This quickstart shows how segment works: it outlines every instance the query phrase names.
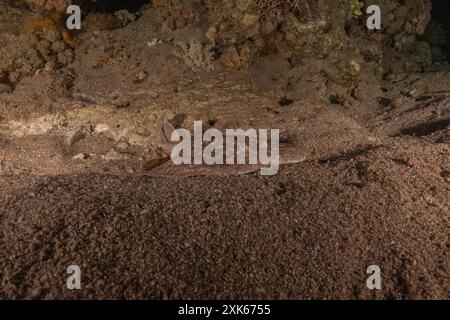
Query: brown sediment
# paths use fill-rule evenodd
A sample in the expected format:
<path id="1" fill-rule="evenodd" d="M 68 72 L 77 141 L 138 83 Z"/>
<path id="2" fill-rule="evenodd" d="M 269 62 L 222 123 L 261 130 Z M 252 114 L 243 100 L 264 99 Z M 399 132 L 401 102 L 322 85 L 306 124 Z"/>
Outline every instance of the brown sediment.
<path id="1" fill-rule="evenodd" d="M 79 32 L 80 44 L 72 46 L 58 20 L 41 20 L 23 34 L 25 9 L 0 0 L 0 199 L 0 298 L 226 299 L 231 298 L 272 299 L 448 299 L 450 295 L 449 268 L 450 133 L 450 71 L 443 61 L 432 63 L 443 47 L 440 28 L 424 32 L 430 19 L 430 1 L 379 1 L 387 18 L 382 31 L 367 31 L 360 11 L 340 1 L 305 1 L 309 8 L 290 13 L 287 1 L 277 1 L 277 17 L 270 20 L 253 1 L 154 1 L 137 11 L 117 14 L 93 6 L 87 15 L 105 18 L 101 24 Z M 194 120 L 202 120 L 205 129 L 279 129 L 282 167 L 275 176 L 260 176 L 257 166 L 174 166 L 169 159 L 171 148 L 166 139 L 174 128 L 192 129 Z M 67 266 L 80 266 L 82 291 L 66 290 Z M 382 290 L 369 291 L 366 284 L 369 265 L 378 265 L 382 273 Z M 37 11 L 44 17 L 56 2 L 40 1 Z"/>

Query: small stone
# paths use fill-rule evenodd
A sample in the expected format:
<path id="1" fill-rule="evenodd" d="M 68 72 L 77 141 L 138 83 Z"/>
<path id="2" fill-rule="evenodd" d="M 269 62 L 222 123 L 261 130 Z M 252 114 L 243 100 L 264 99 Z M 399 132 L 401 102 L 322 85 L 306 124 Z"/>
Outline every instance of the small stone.
<path id="1" fill-rule="evenodd" d="M 148 77 L 148 73 L 145 71 L 140 71 L 137 75 L 135 81 L 135 82 L 140 83 L 144 82 L 147 78 Z"/>
<path id="2" fill-rule="evenodd" d="M 87 160 L 91 158 L 91 155 L 86 153 L 80 153 L 76 155 L 72 158 L 75 160 Z"/>
<path id="3" fill-rule="evenodd" d="M 214 45 L 216 44 L 217 30 L 218 29 L 214 26 L 210 26 L 205 35 L 207 39 Z"/>
<path id="4" fill-rule="evenodd" d="M 290 43 L 294 43 L 298 40 L 297 37 L 294 33 L 290 32 L 286 32 L 286 33 L 285 37 L 288 42 Z"/>
<path id="5" fill-rule="evenodd" d="M 242 23 L 243 26 L 247 35 L 247 36 L 251 37 L 257 35 L 260 31 L 259 17 L 255 15 L 253 15 L 245 14 L 241 23 Z"/>
<path id="6" fill-rule="evenodd" d="M 52 43 L 51 48 L 51 49 L 54 53 L 63 52 L 65 49 L 65 45 L 63 41 L 59 41 Z"/>
<path id="7" fill-rule="evenodd" d="M 241 57 L 240 56 L 238 50 L 234 47 L 230 47 L 228 48 L 227 48 L 223 55 L 222 55 L 220 60 L 225 67 L 232 69 L 238 69 L 242 67 Z"/>
<path id="8" fill-rule="evenodd" d="M 30 295 L 31 300 L 32 299 L 39 299 L 41 297 L 42 293 L 43 292 L 41 288 L 34 288 Z"/>
<path id="9" fill-rule="evenodd" d="M 49 42 L 52 43 L 57 42 L 60 38 L 60 36 L 56 29 L 49 29 L 44 35 L 44 39 Z"/>
<path id="10" fill-rule="evenodd" d="M 162 43 L 162 41 L 156 38 L 151 39 L 153 40 L 147 42 L 147 46 L 150 47 L 150 48 Z"/>
<path id="11" fill-rule="evenodd" d="M 98 124 L 94 127 L 93 132 L 95 134 L 100 134 L 100 133 L 108 131 L 109 129 L 108 125 L 104 124 Z"/>
<path id="12" fill-rule="evenodd" d="M 117 108 L 126 108 L 130 105 L 130 101 L 128 99 L 124 98 L 118 98 L 114 100 L 113 103 Z"/>
<path id="13" fill-rule="evenodd" d="M 106 153 L 102 158 L 105 160 L 110 161 L 114 161 L 123 160 L 127 158 L 127 156 L 123 154 L 121 154 L 115 150 L 113 149 L 112 149 Z"/>
<path id="14" fill-rule="evenodd" d="M 265 22 L 262 27 L 262 32 L 265 36 L 266 35 L 270 34 L 276 30 L 277 26 L 277 24 L 271 21 L 265 21 Z M 288 32 L 286 33 L 291 33 L 289 32 Z"/>
<path id="15" fill-rule="evenodd" d="M 254 25 L 258 23 L 259 21 L 259 17 L 255 15 L 245 14 L 242 20 L 242 23 L 245 27 L 249 27 Z"/>
<path id="16" fill-rule="evenodd" d="M 427 204 L 431 206 L 438 207 L 439 205 L 438 201 L 431 195 L 429 194 L 425 194 L 423 197 L 423 198 Z"/>
<path id="17" fill-rule="evenodd" d="M 44 71 L 49 72 L 50 72 L 54 71 L 56 67 L 54 62 L 47 62 L 44 67 Z"/>
<path id="18" fill-rule="evenodd" d="M 67 49 L 62 52 L 59 52 L 57 55 L 57 59 L 59 63 L 66 66 L 70 64 L 73 60 L 73 54 L 71 50 Z"/>
<path id="19" fill-rule="evenodd" d="M 236 3 L 236 7 L 242 12 L 246 12 L 249 7 L 252 1 L 253 0 L 237 0 Z"/>
<path id="20" fill-rule="evenodd" d="M 350 63 L 351 66 L 356 73 L 359 73 L 361 69 L 360 65 L 357 61 L 353 60 Z"/>
<path id="21" fill-rule="evenodd" d="M 120 141 L 116 146 L 116 148 L 122 151 L 126 151 L 128 150 L 130 146 L 128 142 L 124 141 Z"/>

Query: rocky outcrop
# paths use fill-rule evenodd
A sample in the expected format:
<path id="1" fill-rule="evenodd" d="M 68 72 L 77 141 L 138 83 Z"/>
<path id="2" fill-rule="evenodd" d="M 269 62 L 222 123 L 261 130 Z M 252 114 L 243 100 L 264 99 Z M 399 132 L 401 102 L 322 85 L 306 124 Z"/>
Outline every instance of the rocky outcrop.
<path id="1" fill-rule="evenodd" d="M 41 11 L 49 11 L 54 10 L 60 12 L 64 12 L 69 4 L 73 1 L 70 0 L 25 0 L 26 3 L 32 8 Z"/>
<path id="2" fill-rule="evenodd" d="M 427 29 L 431 18 L 431 0 L 384 0 L 363 2 L 358 0 L 203 0 L 174 0 L 132 1 L 122 2 L 111 0 L 98 1 L 84 0 L 75 1 L 65 0 L 23 0 L 29 7 L 42 13 L 49 12 L 64 12 L 66 7 L 71 3 L 82 5 L 86 16 L 85 23 L 99 18 L 89 19 L 94 15 L 103 15 L 104 21 L 110 21 L 107 16 L 116 9 L 136 8 L 147 2 L 146 10 L 151 10 L 159 20 L 158 31 L 170 37 L 170 33 L 192 27 L 202 30 L 203 36 L 195 39 L 196 47 L 187 44 L 188 48 L 200 48 L 201 57 L 216 57 L 227 69 L 246 69 L 261 57 L 268 55 L 276 55 L 288 61 L 292 68 L 300 68 L 306 64 L 317 74 L 325 74 L 331 88 L 329 94 L 333 101 L 340 103 L 343 95 L 356 95 L 363 90 L 355 88 L 355 83 L 363 79 L 368 83 L 373 84 L 389 73 L 418 72 L 425 70 L 432 64 L 433 60 L 444 61 L 446 56 L 438 50 L 445 38 L 439 37 L 438 27 Z M 372 4 L 380 5 L 382 12 L 382 30 L 376 31 L 368 30 L 366 26 L 366 7 Z M 73 58 L 67 57 L 71 53 L 65 49 L 55 51 L 56 61 L 59 65 L 67 65 Z M 14 73 L 9 64 L 9 69 L 0 70 L 0 78 L 14 78 L 7 81 L 15 83 Z M 68 37 L 63 37 L 67 47 L 73 46 Z M 43 58 L 50 54 L 43 48 Z M 201 70 L 214 70 L 209 67 Z M 42 59 L 46 62 L 53 59 Z M 83 31 L 90 31 L 87 27 Z"/>

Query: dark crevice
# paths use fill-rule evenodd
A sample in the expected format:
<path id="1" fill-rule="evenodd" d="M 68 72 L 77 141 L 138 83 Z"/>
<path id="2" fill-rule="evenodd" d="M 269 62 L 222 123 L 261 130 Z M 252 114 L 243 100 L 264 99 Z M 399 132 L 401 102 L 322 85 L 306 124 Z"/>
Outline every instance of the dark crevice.
<path id="1" fill-rule="evenodd" d="M 450 0 L 432 0 L 432 19 L 425 33 L 422 38 L 430 44 L 434 63 L 443 63 L 448 62 L 450 55 Z"/>
<path id="2" fill-rule="evenodd" d="M 279 102 L 278 102 L 280 106 L 289 106 L 293 104 L 294 102 L 294 100 L 286 97 L 284 96 L 280 98 Z"/>
<path id="3" fill-rule="evenodd" d="M 446 120 L 441 120 L 437 121 L 429 122 L 414 126 L 402 129 L 400 132 L 402 134 L 420 137 L 429 135 L 435 132 L 437 132 L 446 129 L 449 125 L 450 127 L 450 119 L 444 119 Z"/>
<path id="4" fill-rule="evenodd" d="M 120 10 L 126 10 L 132 13 L 138 12 L 143 6 L 152 2 L 151 0 L 114 0 L 102 1 L 80 0 L 75 0 L 70 3 L 75 5 L 79 5 L 84 12 L 92 12 L 112 14 Z"/>
<path id="5" fill-rule="evenodd" d="M 125 1 L 121 0 L 111 0 L 107 1 L 97 1 L 90 5 L 94 6 L 94 11 L 97 11 L 105 13 L 113 13 L 120 10 L 126 10 L 130 12 L 136 12 L 140 10 L 143 5 L 151 3 L 151 0 L 129 0 Z"/>

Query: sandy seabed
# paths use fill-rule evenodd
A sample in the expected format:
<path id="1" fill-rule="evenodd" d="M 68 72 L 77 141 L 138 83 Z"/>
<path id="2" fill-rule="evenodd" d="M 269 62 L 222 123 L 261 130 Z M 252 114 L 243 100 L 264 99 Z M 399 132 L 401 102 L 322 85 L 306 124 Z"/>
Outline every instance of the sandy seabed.
<path id="1" fill-rule="evenodd" d="M 449 71 L 398 75 L 382 84 L 385 96 L 376 107 L 363 100 L 339 104 L 321 99 L 326 80 L 304 69 L 292 69 L 285 60 L 272 56 L 263 57 L 247 70 L 229 71 L 214 62 L 214 71 L 194 71 L 174 52 L 177 46 L 164 40 L 158 32 L 140 33 L 136 31 L 154 25 L 145 15 L 136 22 L 117 30 L 97 32 L 90 41 L 75 49 L 75 56 L 67 68 L 54 70 L 48 65 L 32 76 L 24 78 L 13 90 L 0 93 L 0 298 L 67 299 L 370 299 L 445 299 L 450 297 L 449 244 L 450 163 L 450 114 Z M 201 120 L 211 128 L 257 128 L 280 129 L 282 143 L 292 147 L 291 156 L 303 159 L 300 163 L 282 165 L 277 175 L 265 178 L 257 173 L 240 174 L 227 167 L 219 168 L 217 173 L 199 168 L 187 175 L 183 166 L 167 172 L 154 165 L 161 153 L 158 149 L 158 119 L 165 113 L 174 127 L 192 129 L 193 120 Z M 72 290 L 66 288 L 67 268 L 78 264 L 82 273 L 82 290 Z M 368 290 L 366 269 L 371 265 L 378 265 L 382 273 L 382 290 Z M 285 91 L 293 75 L 300 73 L 306 77 L 297 81 L 294 92 Z M 173 33 L 181 39 L 198 31 Z"/>

